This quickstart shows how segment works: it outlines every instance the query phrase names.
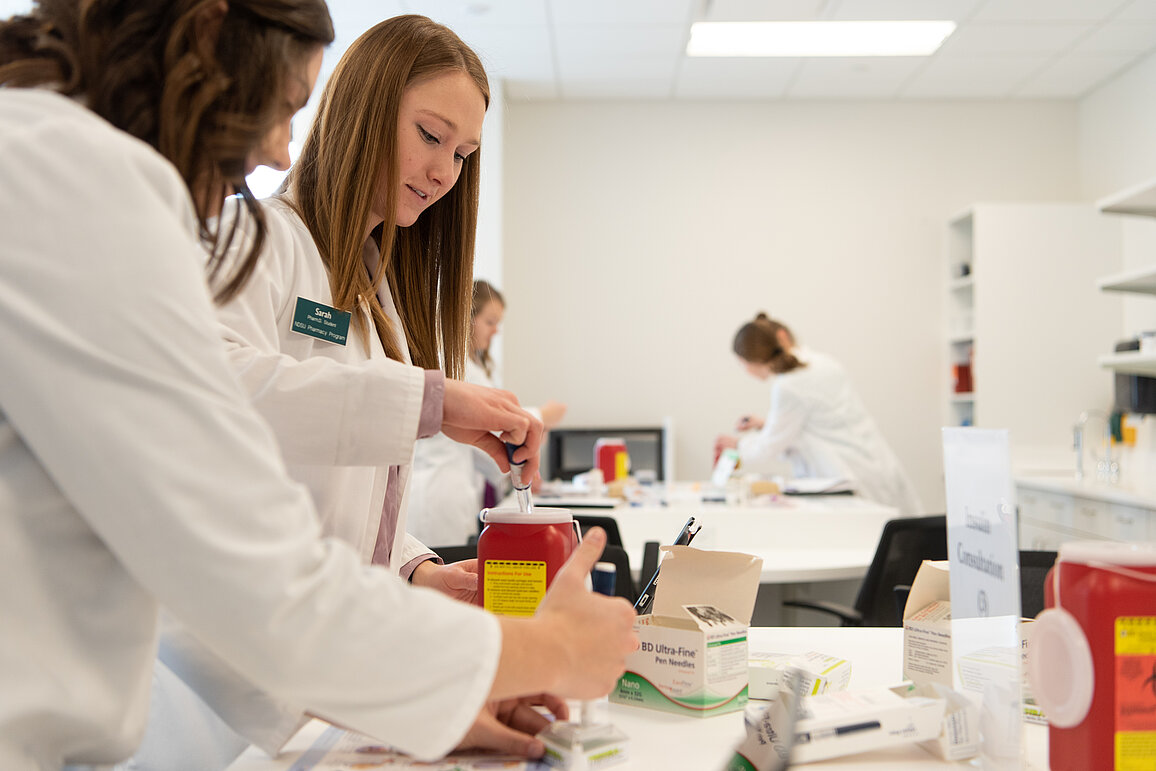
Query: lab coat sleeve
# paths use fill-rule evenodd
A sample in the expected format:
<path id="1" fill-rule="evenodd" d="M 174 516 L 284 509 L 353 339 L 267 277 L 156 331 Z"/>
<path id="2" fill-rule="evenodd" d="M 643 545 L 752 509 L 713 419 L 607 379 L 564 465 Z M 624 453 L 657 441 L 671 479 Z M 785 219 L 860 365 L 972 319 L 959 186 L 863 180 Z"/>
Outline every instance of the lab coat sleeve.
<path id="1" fill-rule="evenodd" d="M 778 460 L 801 436 L 807 420 L 807 407 L 790 389 L 782 387 L 782 383 L 775 383 L 772 387 L 771 404 L 762 429 L 755 433 L 744 436 L 739 439 L 738 446 L 741 460 L 748 465 L 758 466 Z"/>
<path id="2" fill-rule="evenodd" d="M 400 566 L 401 575 L 408 579 L 416 565 L 408 568 L 409 563 L 419 559 L 436 559 L 440 564 L 440 558 L 428 547 L 411 534 L 406 533 L 402 545 L 400 558 L 394 561 Z"/>
<path id="3" fill-rule="evenodd" d="M 5 234 L 0 260 L 0 345 L 7 375 L 0 377 L 1 412 L 66 500 L 91 528 L 90 561 L 74 567 L 104 576 L 117 563 L 210 647 L 256 684 L 279 697 L 426 759 L 442 755 L 460 740 L 486 700 L 502 643 L 497 620 L 482 611 L 409 586 L 384 570 L 365 567 L 350 547 L 322 536 L 307 492 L 289 480 L 272 433 L 236 384 L 224 354 L 202 273 L 204 253 L 189 232 L 188 195 L 172 166 L 139 143 L 51 121 L 1 135 L 5 182 L 0 187 L 0 209 L 17 227 Z M 345 416 L 364 414 L 366 395 L 352 393 L 357 408 Z M 302 389 L 322 372 L 297 380 Z M 64 516 L 37 500 L 47 515 Z"/>
<path id="4" fill-rule="evenodd" d="M 256 407 L 276 433 L 284 458 L 291 464 L 376 466 L 408 464 L 417 438 L 425 381 L 422 369 L 380 356 L 357 362 L 340 361 L 320 354 L 299 358 L 284 351 L 294 308 L 299 294 L 315 300 L 320 292 L 329 300 L 327 277 L 322 275 L 322 287 L 310 282 L 310 273 L 324 270 L 307 231 L 295 228 L 273 207 L 266 208 L 270 229 L 261 261 L 242 293 L 217 311 L 231 366 Z M 347 346 L 364 345 L 351 322 Z"/>

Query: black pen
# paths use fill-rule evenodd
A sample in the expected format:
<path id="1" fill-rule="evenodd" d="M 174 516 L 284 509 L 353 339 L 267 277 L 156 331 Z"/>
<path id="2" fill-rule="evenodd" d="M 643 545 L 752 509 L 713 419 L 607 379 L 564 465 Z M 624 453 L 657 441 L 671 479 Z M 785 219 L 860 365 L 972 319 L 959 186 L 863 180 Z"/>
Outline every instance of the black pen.
<path id="1" fill-rule="evenodd" d="M 642 616 L 650 612 L 659 575 L 659 569 L 656 569 L 634 606 L 637 613 Z M 690 516 L 672 544 L 678 546 L 688 545 L 701 528 L 701 524 L 696 526 L 695 516 Z"/>

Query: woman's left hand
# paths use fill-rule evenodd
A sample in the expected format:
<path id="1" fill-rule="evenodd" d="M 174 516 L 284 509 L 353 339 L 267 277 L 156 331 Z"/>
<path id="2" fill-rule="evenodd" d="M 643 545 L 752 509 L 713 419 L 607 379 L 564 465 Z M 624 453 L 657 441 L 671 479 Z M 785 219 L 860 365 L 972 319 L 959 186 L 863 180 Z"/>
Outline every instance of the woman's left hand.
<path id="1" fill-rule="evenodd" d="M 476 603 L 478 582 L 477 559 L 471 559 L 445 565 L 439 565 L 431 559 L 419 564 L 412 574 L 411 583 L 418 586 L 432 588 L 452 598 L 469 603 Z"/>
<path id="2" fill-rule="evenodd" d="M 488 702 L 481 712 L 471 728 L 456 749 L 481 749 L 535 759 L 542 757 L 546 749 L 536 735 L 552 721 L 533 707 L 542 705 L 559 720 L 569 719 L 568 705 L 561 699 L 546 693 L 535 696 Z"/>

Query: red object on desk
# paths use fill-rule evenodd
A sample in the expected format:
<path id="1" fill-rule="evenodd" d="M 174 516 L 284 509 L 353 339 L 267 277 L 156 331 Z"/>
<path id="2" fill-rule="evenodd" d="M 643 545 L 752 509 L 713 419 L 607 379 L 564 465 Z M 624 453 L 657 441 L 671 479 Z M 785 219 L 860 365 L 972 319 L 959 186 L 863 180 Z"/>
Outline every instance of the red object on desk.
<path id="1" fill-rule="evenodd" d="M 604 481 L 609 482 L 628 476 L 629 472 L 629 461 L 625 440 L 618 438 L 601 438 L 596 441 L 594 449 L 594 466 L 602 471 Z"/>

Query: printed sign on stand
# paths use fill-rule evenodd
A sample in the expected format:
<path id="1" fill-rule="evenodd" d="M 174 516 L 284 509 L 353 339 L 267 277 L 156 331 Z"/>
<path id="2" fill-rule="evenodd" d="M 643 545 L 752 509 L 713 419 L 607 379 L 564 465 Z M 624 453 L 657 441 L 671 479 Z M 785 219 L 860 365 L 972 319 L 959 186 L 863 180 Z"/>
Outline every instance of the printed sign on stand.
<path id="1" fill-rule="evenodd" d="M 1022 751 L 1020 643 L 1019 621 L 1021 610 L 1015 492 L 1011 471 L 1008 431 L 967 428 L 944 428 L 943 433 L 951 596 L 952 666 L 955 687 L 980 705 L 981 758 L 985 768 L 1018 768 Z"/>

